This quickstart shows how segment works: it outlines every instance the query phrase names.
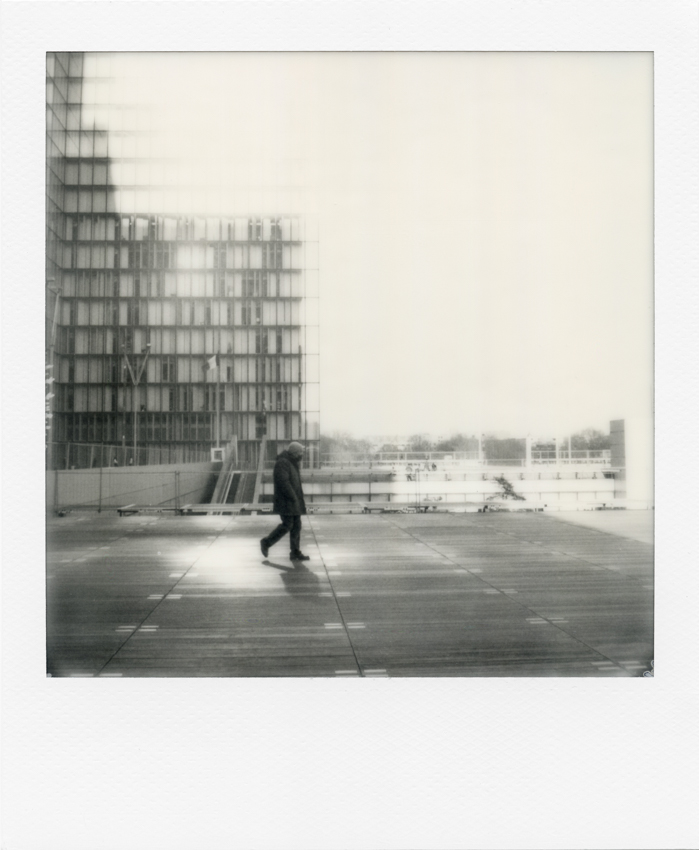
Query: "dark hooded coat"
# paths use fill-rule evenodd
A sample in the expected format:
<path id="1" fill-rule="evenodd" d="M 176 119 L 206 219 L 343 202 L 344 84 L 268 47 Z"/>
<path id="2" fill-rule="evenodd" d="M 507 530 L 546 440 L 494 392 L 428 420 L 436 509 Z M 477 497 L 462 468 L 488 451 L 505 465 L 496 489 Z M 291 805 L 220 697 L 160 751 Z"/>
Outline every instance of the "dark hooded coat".
<path id="1" fill-rule="evenodd" d="M 286 450 L 277 456 L 273 474 L 274 492 L 273 512 L 282 516 L 298 516 L 306 514 L 306 508 L 300 475 L 298 460 Z"/>

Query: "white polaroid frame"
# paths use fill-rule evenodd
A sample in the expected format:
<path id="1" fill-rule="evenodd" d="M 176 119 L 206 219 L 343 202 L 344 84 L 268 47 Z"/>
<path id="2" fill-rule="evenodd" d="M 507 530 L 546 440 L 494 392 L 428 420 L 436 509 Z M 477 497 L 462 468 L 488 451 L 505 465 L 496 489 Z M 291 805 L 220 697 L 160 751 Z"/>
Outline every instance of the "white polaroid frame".
<path id="1" fill-rule="evenodd" d="M 696 378 L 697 182 L 697 3 L 677 0 L 569 0 L 340 2 L 57 2 L 2 2 L 3 124 L 2 128 L 3 484 L 3 634 L 4 846 L 41 850 L 94 850 L 98 848 L 411 848 L 532 848 L 678 848 L 696 846 L 696 689 L 692 649 L 696 644 L 697 555 L 694 483 Z M 45 673 L 43 490 L 44 56 L 48 50 L 356 50 L 653 51 L 655 57 L 656 245 L 656 677 L 630 680 L 458 679 L 346 681 L 329 680 L 47 679 Z"/>

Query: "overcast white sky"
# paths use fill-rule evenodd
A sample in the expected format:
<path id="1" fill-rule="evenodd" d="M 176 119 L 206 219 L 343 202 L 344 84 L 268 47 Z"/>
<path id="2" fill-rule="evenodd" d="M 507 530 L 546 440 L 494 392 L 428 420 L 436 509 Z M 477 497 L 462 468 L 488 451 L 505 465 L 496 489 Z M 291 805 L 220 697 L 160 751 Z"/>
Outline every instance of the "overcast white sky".
<path id="1" fill-rule="evenodd" d="M 318 221 L 321 277 L 321 426 L 326 433 L 340 428 L 360 435 L 496 431 L 516 436 L 561 434 L 591 426 L 606 430 L 610 419 L 651 415 L 653 366 L 653 70 L 651 53 L 249 53 L 120 55 L 113 58 L 112 73 L 133 79 L 115 84 L 107 99 L 157 104 L 148 115 L 154 132 L 153 151 L 179 155 L 195 187 L 212 187 L 201 211 L 302 214 Z"/>

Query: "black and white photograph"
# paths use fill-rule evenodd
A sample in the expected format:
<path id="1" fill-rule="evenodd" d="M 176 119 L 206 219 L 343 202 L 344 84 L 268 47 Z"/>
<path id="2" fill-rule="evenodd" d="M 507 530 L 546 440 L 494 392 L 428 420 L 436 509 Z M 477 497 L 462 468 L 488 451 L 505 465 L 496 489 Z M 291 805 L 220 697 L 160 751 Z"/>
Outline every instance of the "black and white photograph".
<path id="1" fill-rule="evenodd" d="M 653 59 L 651 52 L 84 53 L 47 54 L 47 673 L 52 676 L 334 676 L 362 677 L 505 676 L 636 677 L 653 675 Z"/>
<path id="2" fill-rule="evenodd" d="M 696 380 L 699 14 L 696 0 L 316 0 L 189 2 L 0 0 L 2 284 L 2 847 L 43 850 L 678 850 L 696 846 L 697 686 L 692 666 L 697 645 Z"/>

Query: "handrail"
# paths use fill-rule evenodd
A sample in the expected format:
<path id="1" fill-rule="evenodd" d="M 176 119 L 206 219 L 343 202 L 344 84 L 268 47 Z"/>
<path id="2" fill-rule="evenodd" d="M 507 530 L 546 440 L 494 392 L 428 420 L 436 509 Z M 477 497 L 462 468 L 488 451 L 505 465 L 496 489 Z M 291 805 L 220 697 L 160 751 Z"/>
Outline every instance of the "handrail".
<path id="1" fill-rule="evenodd" d="M 227 458 L 221 469 L 211 501 L 218 503 L 226 503 L 233 478 L 236 470 L 237 462 L 236 454 L 233 449 L 233 442 L 231 441 Z"/>
<path id="2" fill-rule="evenodd" d="M 255 482 L 255 486 L 253 498 L 253 503 L 258 505 L 262 484 L 262 478 L 265 465 L 266 449 L 267 437 L 264 433 L 261 440 L 257 472 Z"/>

